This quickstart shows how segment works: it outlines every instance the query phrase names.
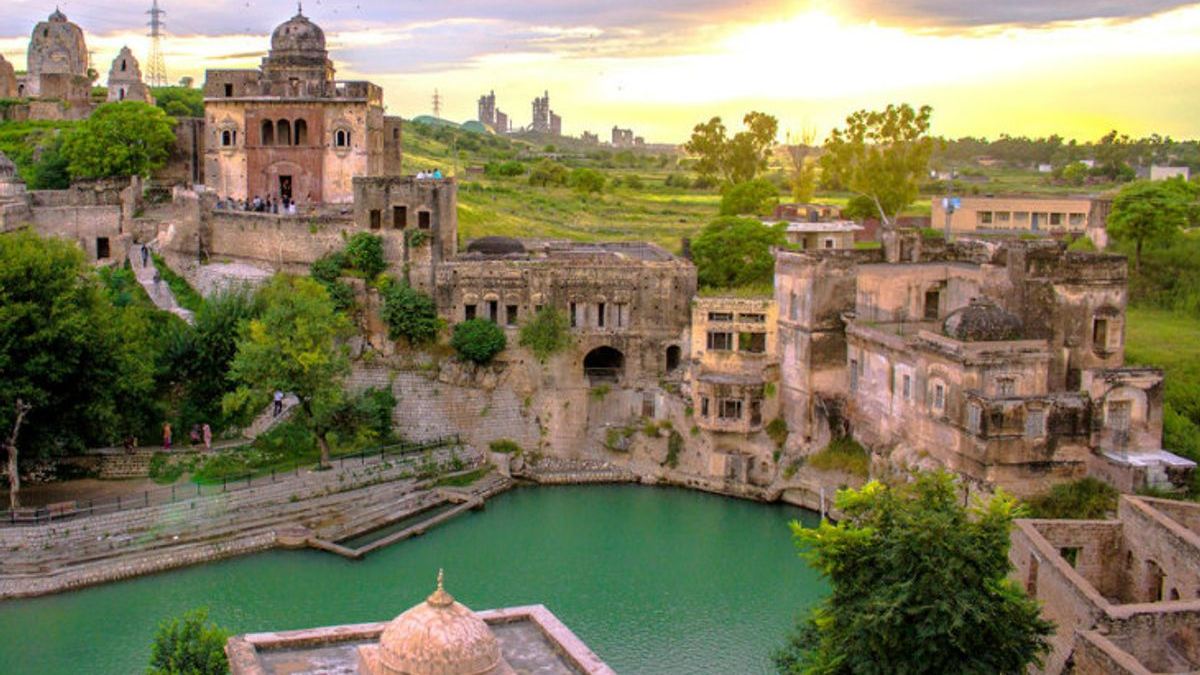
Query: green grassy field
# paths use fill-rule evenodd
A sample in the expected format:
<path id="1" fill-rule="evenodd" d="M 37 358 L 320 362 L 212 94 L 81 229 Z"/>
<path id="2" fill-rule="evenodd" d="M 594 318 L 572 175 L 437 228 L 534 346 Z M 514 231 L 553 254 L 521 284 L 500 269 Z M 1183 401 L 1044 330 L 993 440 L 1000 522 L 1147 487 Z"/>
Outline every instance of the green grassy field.
<path id="1" fill-rule="evenodd" d="M 1161 367 L 1165 373 L 1164 447 L 1168 450 L 1200 461 L 1200 321 L 1190 314 L 1157 309 L 1129 308 L 1127 315 L 1126 338 L 1126 360 L 1129 365 L 1143 365 Z"/>

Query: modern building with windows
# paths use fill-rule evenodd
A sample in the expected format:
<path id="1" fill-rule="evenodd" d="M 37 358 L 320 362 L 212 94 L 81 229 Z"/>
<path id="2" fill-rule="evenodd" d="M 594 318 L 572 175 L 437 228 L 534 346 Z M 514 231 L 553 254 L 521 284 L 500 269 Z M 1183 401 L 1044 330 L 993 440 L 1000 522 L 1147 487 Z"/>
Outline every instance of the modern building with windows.
<path id="1" fill-rule="evenodd" d="M 323 30 L 300 13 L 274 30 L 270 50 L 258 70 L 207 70 L 204 89 L 207 136 L 205 147 L 205 186 L 224 198 L 292 200 L 301 205 L 352 202 L 354 178 L 399 174 L 401 159 L 401 119 L 384 115 L 381 87 L 367 81 L 336 81 L 333 63 L 329 60 Z"/>
<path id="2" fill-rule="evenodd" d="M 1033 233 L 1059 237 L 1089 236 L 1101 248 L 1105 243 L 1104 234 L 1112 200 L 1093 196 L 1040 197 L 1012 195 L 960 197 L 957 201 L 957 208 L 950 214 L 950 227 L 953 234 L 966 234 L 1015 235 Z M 931 227 L 943 229 L 946 223 L 946 208 L 941 199 L 932 199 Z"/>

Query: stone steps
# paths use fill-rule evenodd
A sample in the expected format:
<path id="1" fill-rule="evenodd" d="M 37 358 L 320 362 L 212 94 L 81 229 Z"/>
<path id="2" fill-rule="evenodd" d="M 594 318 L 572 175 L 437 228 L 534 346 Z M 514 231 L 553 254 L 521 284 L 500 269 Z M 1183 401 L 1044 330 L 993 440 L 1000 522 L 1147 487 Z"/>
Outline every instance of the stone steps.
<path id="1" fill-rule="evenodd" d="M 144 478 L 148 476 L 151 459 L 155 455 L 153 451 L 140 450 L 132 453 L 103 455 L 100 461 L 98 477 L 102 479 L 117 479 Z"/>

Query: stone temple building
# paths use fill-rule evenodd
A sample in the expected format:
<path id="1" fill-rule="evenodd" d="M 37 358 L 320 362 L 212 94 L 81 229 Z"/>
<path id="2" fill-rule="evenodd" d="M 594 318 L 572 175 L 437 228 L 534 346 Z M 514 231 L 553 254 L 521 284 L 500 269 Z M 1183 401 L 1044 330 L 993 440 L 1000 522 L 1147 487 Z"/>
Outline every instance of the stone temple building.
<path id="1" fill-rule="evenodd" d="M 0 98 L 16 98 L 18 94 L 18 85 L 14 67 L 0 54 Z"/>
<path id="2" fill-rule="evenodd" d="M 540 605 L 475 612 L 458 602 L 443 587 L 443 576 L 439 571 L 437 588 L 428 598 L 387 623 L 336 626 L 284 632 L 240 635 L 229 639 L 226 648 L 232 675 L 276 675 L 318 672 L 369 675 L 514 675 L 518 673 L 537 673 L 547 675 L 609 675 L 614 672 L 547 609 Z"/>
<path id="3" fill-rule="evenodd" d="M 143 81 L 139 63 L 128 47 L 124 46 L 114 60 L 110 69 L 108 77 L 108 102 L 116 102 L 130 100 L 153 104 L 154 100 L 148 88 Z"/>
<path id="4" fill-rule="evenodd" d="M 87 104 L 90 100 L 92 79 L 89 73 L 89 57 L 83 31 L 78 25 L 69 21 L 63 13 L 56 9 L 46 20 L 38 23 L 33 30 L 27 54 L 26 74 L 17 81 L 17 96 L 21 98 L 59 99 L 64 102 Z"/>
<path id="5" fill-rule="evenodd" d="M 366 81 L 336 81 L 334 65 L 328 57 L 324 31 L 300 13 L 276 28 L 271 37 L 271 49 L 258 70 L 207 70 L 204 88 L 206 121 L 205 186 L 223 198 L 248 199 L 255 197 L 293 200 L 300 205 L 352 202 L 354 178 L 398 174 L 400 169 L 401 120 L 397 117 L 384 117 L 381 87 Z"/>

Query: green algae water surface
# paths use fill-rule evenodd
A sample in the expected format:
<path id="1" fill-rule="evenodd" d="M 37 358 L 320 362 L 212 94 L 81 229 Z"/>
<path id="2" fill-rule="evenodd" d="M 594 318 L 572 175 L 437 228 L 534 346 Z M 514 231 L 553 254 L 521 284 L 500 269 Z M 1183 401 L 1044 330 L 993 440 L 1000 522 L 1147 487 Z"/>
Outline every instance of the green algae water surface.
<path id="1" fill-rule="evenodd" d="M 445 567 L 447 590 L 472 609 L 544 603 L 619 673 L 768 673 L 770 652 L 783 640 L 797 612 L 809 608 L 828 592 L 826 584 L 796 554 L 787 525 L 793 518 L 814 525 L 817 516 L 799 509 L 741 501 L 690 491 L 632 486 L 582 486 L 518 489 L 489 501 L 484 511 L 465 514 L 420 537 L 382 549 L 357 562 L 316 551 L 274 551 L 48 597 L 0 603 L 0 674 L 131 674 L 144 672 L 157 622 L 196 606 L 208 606 L 213 620 L 237 633 L 389 620 L 431 593 L 438 567 Z"/>

